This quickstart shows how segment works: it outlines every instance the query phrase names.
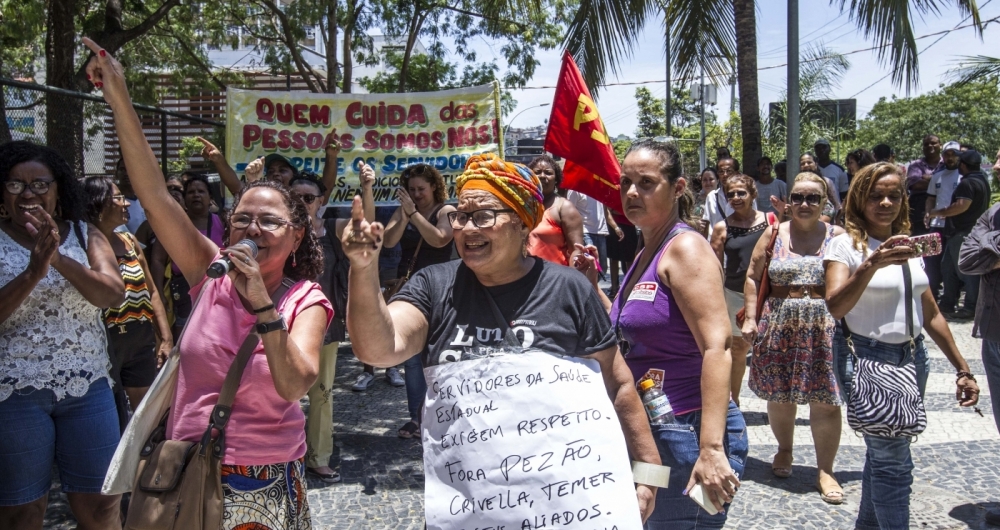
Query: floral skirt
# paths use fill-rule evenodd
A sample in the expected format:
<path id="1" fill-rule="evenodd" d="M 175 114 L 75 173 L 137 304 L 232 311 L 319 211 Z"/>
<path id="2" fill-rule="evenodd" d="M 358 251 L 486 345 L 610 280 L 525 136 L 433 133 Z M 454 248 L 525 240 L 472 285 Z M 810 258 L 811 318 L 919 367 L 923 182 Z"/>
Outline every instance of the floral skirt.
<path id="1" fill-rule="evenodd" d="M 808 404 L 815 402 L 839 406 L 843 404 L 833 369 L 832 341 L 835 329 L 835 321 L 828 311 L 824 299 L 784 299 L 768 298 L 758 323 L 758 337 L 754 344 L 750 370 L 749 387 L 760 399 L 782 403 Z"/>
<path id="2" fill-rule="evenodd" d="M 303 458 L 287 463 L 257 466 L 222 465 L 222 484 L 224 499 L 224 508 L 222 530 L 308 530 L 312 528 L 306 492 L 305 468 Z"/>

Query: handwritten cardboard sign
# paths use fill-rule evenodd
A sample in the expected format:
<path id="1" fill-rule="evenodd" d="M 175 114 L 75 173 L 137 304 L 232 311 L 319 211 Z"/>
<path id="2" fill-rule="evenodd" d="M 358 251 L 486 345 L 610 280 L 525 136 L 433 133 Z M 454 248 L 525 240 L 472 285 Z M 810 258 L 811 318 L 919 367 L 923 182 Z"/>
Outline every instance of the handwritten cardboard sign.
<path id="1" fill-rule="evenodd" d="M 422 424 L 425 474 L 425 513 L 428 530 L 520 530 L 564 527 L 591 530 L 638 530 L 642 528 L 624 436 L 605 387 L 597 361 L 552 355 L 538 351 L 452 363 L 425 368 L 428 387 Z"/>

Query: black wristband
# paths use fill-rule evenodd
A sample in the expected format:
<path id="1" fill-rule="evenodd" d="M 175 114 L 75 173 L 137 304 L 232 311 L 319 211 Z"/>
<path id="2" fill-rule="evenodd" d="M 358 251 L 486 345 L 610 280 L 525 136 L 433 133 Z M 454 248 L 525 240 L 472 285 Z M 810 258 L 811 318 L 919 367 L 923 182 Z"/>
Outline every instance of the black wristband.
<path id="1" fill-rule="evenodd" d="M 270 304 L 260 308 L 253 309 L 252 312 L 255 314 L 260 314 L 275 308 L 275 305 L 272 303 Z"/>
<path id="2" fill-rule="evenodd" d="M 969 372 L 963 371 L 958 371 L 956 374 L 957 380 L 959 380 L 963 378 L 967 378 L 973 381 L 974 382 L 976 382 L 974 375 Z"/>

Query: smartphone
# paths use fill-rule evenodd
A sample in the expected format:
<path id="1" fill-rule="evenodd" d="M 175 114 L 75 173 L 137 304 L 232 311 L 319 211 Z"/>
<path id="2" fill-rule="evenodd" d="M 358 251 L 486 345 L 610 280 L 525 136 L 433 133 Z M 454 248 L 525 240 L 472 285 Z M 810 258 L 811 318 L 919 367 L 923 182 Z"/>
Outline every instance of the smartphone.
<path id="1" fill-rule="evenodd" d="M 912 247 L 915 253 L 914 257 L 919 258 L 938 255 L 943 252 L 942 244 L 940 234 L 936 233 L 922 234 L 924 235 L 913 236 L 898 242 L 891 247 L 901 246 L 908 246 Z"/>
<path id="2" fill-rule="evenodd" d="M 708 492 L 704 489 L 700 483 L 696 483 L 688 492 L 688 496 L 710 515 L 716 515 L 719 511 L 712 502 L 708 495 Z"/>

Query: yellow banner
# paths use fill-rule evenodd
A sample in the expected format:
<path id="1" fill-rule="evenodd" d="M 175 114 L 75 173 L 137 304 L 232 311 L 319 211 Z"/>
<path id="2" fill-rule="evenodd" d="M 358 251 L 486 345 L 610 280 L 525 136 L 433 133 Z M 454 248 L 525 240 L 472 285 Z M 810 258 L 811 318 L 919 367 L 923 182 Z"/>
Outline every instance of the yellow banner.
<path id="1" fill-rule="evenodd" d="M 503 153 L 499 106 L 499 86 L 494 84 L 437 92 L 390 94 L 323 94 L 300 92 L 259 91 L 227 89 L 226 159 L 240 172 L 254 159 L 273 153 L 284 155 L 297 169 L 312 171 L 321 176 L 325 162 L 324 146 L 328 135 L 336 135 L 342 147 L 337 163 L 338 173 L 337 187 L 331 196 L 331 204 L 349 202 L 359 190 L 359 171 L 363 163 L 371 164 L 376 171 L 375 198 L 377 203 L 386 204 L 393 203 L 401 172 L 408 166 L 420 163 L 432 164 L 444 175 L 450 198 L 454 198 L 454 179 L 462 172 L 469 156 L 483 152 Z"/>

